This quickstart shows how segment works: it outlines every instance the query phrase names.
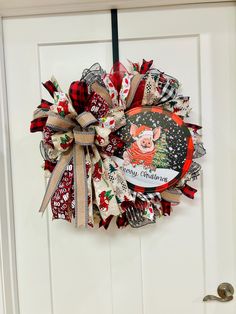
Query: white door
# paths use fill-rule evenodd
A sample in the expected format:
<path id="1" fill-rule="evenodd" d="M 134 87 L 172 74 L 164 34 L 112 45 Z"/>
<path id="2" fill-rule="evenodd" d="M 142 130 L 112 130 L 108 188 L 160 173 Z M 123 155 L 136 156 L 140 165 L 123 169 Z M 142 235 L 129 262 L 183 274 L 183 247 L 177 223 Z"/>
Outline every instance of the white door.
<path id="1" fill-rule="evenodd" d="M 203 133 L 207 154 L 202 163 L 203 169 L 202 178 L 196 185 L 198 193 L 194 202 L 183 198 L 181 204 L 175 208 L 171 216 L 160 219 L 157 223 L 138 230 L 134 229 L 117 230 L 113 227 L 107 230 L 78 230 L 68 223 L 61 221 L 51 221 L 51 212 L 41 219 L 37 211 L 45 188 L 38 145 L 41 135 L 29 134 L 29 124 L 32 112 L 42 96 L 47 97 L 39 83 L 48 79 L 54 74 L 65 90 L 73 80 L 79 79 L 83 69 L 98 61 L 108 72 L 112 64 L 110 12 L 59 16 L 13 18 L 4 20 L 4 37 L 8 104 L 15 226 L 17 271 L 20 314 L 156 314 L 233 314 L 236 310 L 236 301 L 225 303 L 216 302 L 202 303 L 205 294 L 215 294 L 218 285 L 225 280 L 236 286 L 236 234 L 234 228 L 236 221 L 235 194 L 234 190 L 236 146 L 234 139 L 236 134 L 235 117 L 236 111 L 234 92 L 236 80 L 235 69 L 236 8 L 234 4 L 223 5 L 189 6 L 174 8 L 119 11 L 120 58 L 123 63 L 129 60 L 153 59 L 156 66 L 179 79 L 182 83 L 184 94 L 191 96 L 193 108 L 190 121 L 203 125 Z"/>

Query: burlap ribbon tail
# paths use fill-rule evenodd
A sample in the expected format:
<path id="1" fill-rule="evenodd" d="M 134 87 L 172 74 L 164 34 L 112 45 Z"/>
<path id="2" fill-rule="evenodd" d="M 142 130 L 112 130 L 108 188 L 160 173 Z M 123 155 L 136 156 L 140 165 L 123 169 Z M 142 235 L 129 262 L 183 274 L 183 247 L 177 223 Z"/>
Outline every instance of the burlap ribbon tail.
<path id="1" fill-rule="evenodd" d="M 50 177 L 44 197 L 39 211 L 43 213 L 47 207 L 50 200 L 54 194 L 62 178 L 64 172 L 73 158 L 74 180 L 75 210 L 76 227 L 84 226 L 82 227 L 87 227 L 88 221 L 88 206 L 87 179 L 84 148 L 94 144 L 95 134 L 94 128 L 84 129 L 97 121 L 96 118 L 89 112 L 84 112 L 76 117 L 78 124 L 74 123 L 71 119 L 65 117 L 65 118 L 53 113 L 49 113 L 46 125 L 54 130 L 65 132 L 72 131 L 74 138 L 74 140 L 70 148 L 62 153 L 60 158 L 55 168 Z"/>

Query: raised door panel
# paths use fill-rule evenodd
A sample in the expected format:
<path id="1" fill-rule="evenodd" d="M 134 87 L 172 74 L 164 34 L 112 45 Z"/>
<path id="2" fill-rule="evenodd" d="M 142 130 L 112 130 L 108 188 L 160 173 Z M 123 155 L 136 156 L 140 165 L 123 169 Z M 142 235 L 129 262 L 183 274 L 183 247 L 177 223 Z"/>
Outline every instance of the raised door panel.
<path id="1" fill-rule="evenodd" d="M 236 285 L 235 248 L 235 197 L 234 193 L 235 157 L 235 150 L 234 139 L 236 132 L 233 116 L 235 112 L 233 87 L 236 81 L 234 56 L 235 52 L 235 4 L 178 8 L 126 11 L 119 12 L 120 59 L 124 62 L 128 59 L 138 63 L 143 58 L 147 60 L 153 59 L 156 66 L 160 69 L 178 78 L 182 84 L 182 94 L 191 96 L 192 111 L 188 120 L 203 126 L 202 134 L 207 151 L 206 157 L 201 161 L 203 168 L 201 180 L 192 185 L 198 189 L 198 193 L 194 201 L 190 201 L 183 197 L 181 204 L 175 208 L 170 218 L 166 217 L 157 222 L 156 226 L 150 226 L 140 231 L 142 265 L 143 313 L 148 314 L 158 312 L 167 314 L 180 313 L 223 313 L 231 314 L 235 312 L 235 301 L 227 304 L 215 303 L 203 304 L 202 299 L 205 294 L 216 293 L 217 285 L 226 280 Z"/>

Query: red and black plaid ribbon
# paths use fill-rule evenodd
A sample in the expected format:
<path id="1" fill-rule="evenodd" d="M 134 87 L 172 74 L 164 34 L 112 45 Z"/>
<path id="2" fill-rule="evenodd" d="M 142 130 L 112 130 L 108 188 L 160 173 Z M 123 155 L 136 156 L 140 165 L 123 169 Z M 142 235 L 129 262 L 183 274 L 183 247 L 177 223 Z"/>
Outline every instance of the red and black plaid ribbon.
<path id="1" fill-rule="evenodd" d="M 81 113 L 83 111 L 86 104 L 88 100 L 89 95 L 88 92 L 88 88 L 86 82 L 80 81 L 75 81 L 71 83 L 69 90 L 69 95 L 71 99 L 73 106 L 77 113 Z"/>
<path id="2" fill-rule="evenodd" d="M 54 163 L 48 160 L 45 160 L 44 165 L 44 170 L 49 170 L 47 171 L 52 172 L 54 169 L 56 165 L 56 163 Z"/>
<path id="3" fill-rule="evenodd" d="M 31 121 L 30 128 L 30 132 L 33 133 L 38 132 L 42 132 L 44 127 L 45 127 L 47 119 L 47 117 L 40 117 L 42 118 L 37 118 Z M 56 87 L 54 85 L 51 81 L 46 81 L 48 82 L 43 83 L 43 85 L 48 91 L 53 98 L 53 96 L 55 91 L 57 91 Z M 40 104 L 37 108 L 41 109 L 44 111 L 48 111 L 53 104 L 50 102 L 44 99 L 41 99 L 41 103 Z"/>
<path id="4" fill-rule="evenodd" d="M 31 133 L 40 132 L 38 131 L 42 132 L 44 127 L 45 127 L 47 119 L 47 117 L 42 117 L 44 118 L 37 118 L 32 121 L 31 120 L 30 131 Z"/>
<path id="5" fill-rule="evenodd" d="M 161 200 L 162 212 L 164 216 L 169 215 L 170 215 L 171 211 L 171 203 L 168 201 L 161 199 L 163 200 Z"/>
<path id="6" fill-rule="evenodd" d="M 55 86 L 52 82 L 53 81 L 48 80 L 50 81 L 46 81 L 45 83 L 42 83 L 44 87 L 45 87 L 52 97 L 54 97 L 54 92 L 57 92 L 57 88 Z"/>
<path id="7" fill-rule="evenodd" d="M 43 110 L 48 111 L 53 104 L 50 102 L 46 100 L 43 99 L 42 98 L 41 103 L 37 108 L 39 108 Z"/>
<path id="8" fill-rule="evenodd" d="M 181 188 L 182 193 L 189 198 L 194 199 L 194 196 L 197 191 L 196 189 L 186 184 L 185 183 L 184 187 Z"/>
<path id="9" fill-rule="evenodd" d="M 102 218 L 99 223 L 99 228 L 103 227 L 105 227 L 103 228 L 107 230 L 111 221 L 113 217 L 113 215 L 110 215 L 106 220 L 102 220 Z"/>

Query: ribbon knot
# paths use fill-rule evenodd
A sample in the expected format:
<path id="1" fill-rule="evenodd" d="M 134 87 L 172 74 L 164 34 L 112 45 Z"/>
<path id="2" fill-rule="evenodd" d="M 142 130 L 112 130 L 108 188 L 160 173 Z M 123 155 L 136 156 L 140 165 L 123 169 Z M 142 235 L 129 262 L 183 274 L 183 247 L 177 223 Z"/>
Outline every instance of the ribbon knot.
<path id="1" fill-rule="evenodd" d="M 94 129 L 88 130 L 81 130 L 76 127 L 76 128 L 73 129 L 74 138 L 75 142 L 75 144 L 78 144 L 82 146 L 88 146 L 94 144 L 95 137 L 95 133 Z"/>

